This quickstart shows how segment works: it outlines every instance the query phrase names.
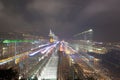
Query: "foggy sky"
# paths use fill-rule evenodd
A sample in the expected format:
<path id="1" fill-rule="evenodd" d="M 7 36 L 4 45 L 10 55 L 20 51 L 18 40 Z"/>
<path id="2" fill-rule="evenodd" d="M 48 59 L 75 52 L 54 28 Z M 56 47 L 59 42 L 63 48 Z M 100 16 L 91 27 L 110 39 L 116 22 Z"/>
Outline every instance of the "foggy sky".
<path id="1" fill-rule="evenodd" d="M 120 36 L 119 38 L 120 32 L 120 0 L 0 0 L 0 32 L 22 32 L 45 36 L 48 35 L 50 27 L 54 32 L 55 34 L 62 38 L 72 38 L 72 36 L 83 31 L 87 30 L 92 28 L 94 31 L 94 40 L 99 41 L 120 41 Z"/>

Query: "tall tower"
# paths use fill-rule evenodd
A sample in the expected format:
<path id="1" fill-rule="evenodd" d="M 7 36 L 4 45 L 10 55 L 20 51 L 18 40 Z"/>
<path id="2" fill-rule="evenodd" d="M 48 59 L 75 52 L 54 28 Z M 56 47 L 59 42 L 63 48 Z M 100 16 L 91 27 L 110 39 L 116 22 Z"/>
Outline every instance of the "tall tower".
<path id="1" fill-rule="evenodd" d="M 54 34 L 50 28 L 49 36 L 48 34 L 49 38 L 49 42 L 52 42 L 50 43 L 54 42 Z"/>

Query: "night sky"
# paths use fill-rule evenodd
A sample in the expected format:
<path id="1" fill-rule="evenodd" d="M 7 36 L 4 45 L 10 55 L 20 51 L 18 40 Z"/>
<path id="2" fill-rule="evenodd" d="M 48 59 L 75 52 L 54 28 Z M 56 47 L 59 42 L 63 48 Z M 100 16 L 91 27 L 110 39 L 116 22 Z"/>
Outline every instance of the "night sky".
<path id="1" fill-rule="evenodd" d="M 21 32 L 30 33 L 36 35 L 41 35 L 45 36 L 48 35 L 50 27 L 54 32 L 55 34 L 62 38 L 72 38 L 73 36 L 74 35 L 81 32 L 92 28 L 94 31 L 94 40 L 99 41 L 120 41 L 120 0 L 0 0 L 0 32 Z"/>

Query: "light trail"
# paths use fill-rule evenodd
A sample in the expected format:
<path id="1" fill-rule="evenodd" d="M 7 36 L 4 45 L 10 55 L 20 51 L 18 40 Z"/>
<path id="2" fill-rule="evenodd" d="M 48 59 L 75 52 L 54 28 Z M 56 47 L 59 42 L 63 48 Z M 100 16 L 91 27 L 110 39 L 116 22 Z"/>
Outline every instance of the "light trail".
<path id="1" fill-rule="evenodd" d="M 37 46 L 39 47 L 31 48 L 31 50 L 33 50 L 46 46 L 51 44 L 49 43 L 45 44 L 44 44 Z"/>
<path id="2" fill-rule="evenodd" d="M 40 52 L 40 53 L 44 54 L 45 53 L 52 47 L 56 47 L 58 43 L 59 44 L 60 43 L 58 42 L 55 43 L 49 46 L 43 48 L 39 50 L 29 54 L 29 56 L 33 56 Z"/>
<path id="3" fill-rule="evenodd" d="M 5 59 L 0 60 L 0 65 L 2 65 L 14 60 L 23 56 L 28 55 L 28 52 L 24 52 L 24 53 L 16 55 L 17 56 L 13 56 Z"/>

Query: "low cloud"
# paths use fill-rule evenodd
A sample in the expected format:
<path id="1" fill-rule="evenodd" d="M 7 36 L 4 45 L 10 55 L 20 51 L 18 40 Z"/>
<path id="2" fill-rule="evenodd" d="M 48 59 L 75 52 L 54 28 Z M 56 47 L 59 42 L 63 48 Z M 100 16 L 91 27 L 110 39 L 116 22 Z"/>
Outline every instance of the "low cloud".
<path id="1" fill-rule="evenodd" d="M 28 10 L 39 11 L 37 12 L 43 13 L 49 15 L 53 15 L 59 13 L 62 8 L 63 6 L 64 8 L 64 3 L 60 2 L 62 1 L 50 0 L 34 0 L 33 2 L 27 5 Z"/>
<path id="2" fill-rule="evenodd" d="M 90 17 L 94 17 L 92 16 L 99 15 L 101 13 L 112 11 L 116 10 L 117 9 L 118 11 L 118 5 L 119 7 L 120 0 L 93 0 L 91 3 L 86 6 L 82 12 L 81 12 L 83 16 Z"/>

